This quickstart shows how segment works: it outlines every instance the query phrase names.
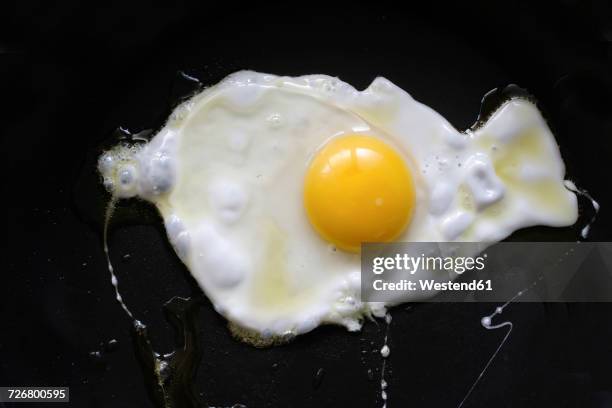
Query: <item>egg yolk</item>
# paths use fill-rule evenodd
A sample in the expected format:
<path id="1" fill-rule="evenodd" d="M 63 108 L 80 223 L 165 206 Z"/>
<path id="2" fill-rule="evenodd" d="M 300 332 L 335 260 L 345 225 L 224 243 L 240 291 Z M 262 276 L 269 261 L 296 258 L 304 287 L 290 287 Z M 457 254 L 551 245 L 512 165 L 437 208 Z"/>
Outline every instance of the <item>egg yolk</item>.
<path id="1" fill-rule="evenodd" d="M 309 220 L 318 233 L 326 240 L 342 250 L 358 253 L 362 242 L 389 242 L 399 237 L 410 222 L 415 204 L 415 189 L 409 169 L 400 154 L 390 146 L 378 138 L 362 135 L 349 135 L 336 138 L 327 143 L 316 155 L 311 162 L 307 171 L 304 184 L 304 204 Z"/>

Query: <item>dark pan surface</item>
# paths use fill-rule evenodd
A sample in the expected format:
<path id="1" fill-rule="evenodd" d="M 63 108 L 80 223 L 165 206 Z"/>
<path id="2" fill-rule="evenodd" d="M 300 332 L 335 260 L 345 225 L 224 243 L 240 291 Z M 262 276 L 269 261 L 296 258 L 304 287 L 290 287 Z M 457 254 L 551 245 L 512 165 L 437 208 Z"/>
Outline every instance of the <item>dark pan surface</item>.
<path id="1" fill-rule="evenodd" d="M 387 77 L 463 130 L 475 121 L 483 94 L 492 89 L 515 82 L 535 95 L 558 140 L 571 177 L 600 201 L 603 210 L 592 229 L 591 240 L 608 241 L 612 236 L 612 196 L 610 186 L 612 149 L 612 19 L 606 2 L 527 2 L 450 6 L 435 2 L 401 11 L 376 3 L 366 8 L 356 5 L 336 12 L 304 3 L 277 8 L 263 3 L 234 4 L 231 11 L 205 5 L 145 9 L 144 4 L 120 2 L 95 10 L 65 1 L 56 6 L 20 3 L 0 40 L 0 81 L 2 85 L 2 147 L 5 248 L 0 287 L 0 385 L 70 385 L 71 407 L 153 407 L 134 349 L 130 322 L 115 301 L 102 251 L 101 228 L 105 199 L 93 169 L 100 146 L 108 143 L 119 126 L 135 131 L 157 128 L 180 98 L 194 89 L 178 72 L 182 71 L 210 85 L 241 68 L 286 75 L 320 73 L 335 75 L 361 89 L 379 75 Z M 384 324 L 367 323 L 361 333 L 349 333 L 339 327 L 322 327 L 284 346 L 261 350 L 235 341 L 207 300 L 198 312 L 201 359 L 193 386 L 202 401 L 211 406 L 296 407 L 381 407 L 379 375 Z M 512 334 L 465 406 L 612 407 L 612 304 L 514 304 L 503 313 L 516 326 Z M 394 308 L 390 332 L 389 407 L 457 407 L 505 332 L 483 330 L 479 319 L 497 305 L 477 304 L 423 304 Z M 118 207 L 110 244 L 125 301 L 147 326 L 154 349 L 165 353 L 175 348 L 175 333 L 163 314 L 162 304 L 174 296 L 197 296 L 201 293 L 170 247 L 153 208 L 131 200 Z M 513 239 L 576 240 L 577 229 L 554 230 L 541 228 L 517 233 Z"/>

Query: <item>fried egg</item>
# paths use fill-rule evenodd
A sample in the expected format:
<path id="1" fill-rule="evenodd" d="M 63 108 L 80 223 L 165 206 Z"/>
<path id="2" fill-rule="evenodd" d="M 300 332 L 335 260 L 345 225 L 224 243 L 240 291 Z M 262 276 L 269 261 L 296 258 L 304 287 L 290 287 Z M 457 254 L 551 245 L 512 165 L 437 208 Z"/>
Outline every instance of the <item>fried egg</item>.
<path id="1" fill-rule="evenodd" d="M 447 242 L 452 241 L 497 242 L 520 228 L 536 225 L 568 226 L 577 220 L 577 197 L 564 186 L 565 169 L 556 141 L 535 105 L 522 98 L 508 100 L 479 128 L 460 132 L 432 109 L 414 100 L 409 94 L 384 78 L 376 78 L 366 90 L 359 91 L 338 79 L 321 74 L 289 78 L 241 70 L 177 107 L 163 128 L 147 144 L 136 146 L 120 145 L 101 155 L 98 168 L 108 189 L 118 198 L 139 197 L 155 204 L 163 218 L 170 243 L 217 310 L 237 327 L 267 338 L 305 333 L 324 323 L 340 324 L 351 330 L 360 330 L 364 315 L 384 315 L 386 304 L 360 301 L 360 245 L 364 242 L 416 241 L 421 242 Z M 399 301 L 416 300 L 407 291 Z"/>

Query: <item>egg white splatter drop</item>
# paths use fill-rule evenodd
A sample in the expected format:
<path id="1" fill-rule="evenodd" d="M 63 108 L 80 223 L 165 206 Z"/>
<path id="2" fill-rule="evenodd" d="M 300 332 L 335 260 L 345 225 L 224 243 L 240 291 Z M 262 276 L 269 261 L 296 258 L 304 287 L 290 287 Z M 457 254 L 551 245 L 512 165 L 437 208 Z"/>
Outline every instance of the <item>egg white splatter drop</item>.
<path id="1" fill-rule="evenodd" d="M 99 157 L 99 171 L 108 190 L 117 198 L 139 197 L 155 204 L 164 220 L 167 234 L 178 255 L 219 312 L 236 326 L 266 338 L 305 333 L 326 322 L 342 325 L 351 331 L 360 330 L 363 316 L 385 316 L 386 304 L 361 302 L 359 243 L 369 241 L 447 242 L 452 241 L 497 242 L 520 228 L 536 225 L 567 226 L 577 221 L 577 196 L 564 185 L 565 169 L 556 141 L 535 105 L 524 99 L 509 99 L 479 128 L 460 133 L 432 109 L 414 100 L 409 94 L 384 78 L 377 78 L 362 92 L 338 79 L 321 74 L 289 78 L 241 70 L 177 107 L 164 127 L 148 143 L 137 146 L 118 146 Z M 408 291 L 397 302 L 415 300 Z"/>

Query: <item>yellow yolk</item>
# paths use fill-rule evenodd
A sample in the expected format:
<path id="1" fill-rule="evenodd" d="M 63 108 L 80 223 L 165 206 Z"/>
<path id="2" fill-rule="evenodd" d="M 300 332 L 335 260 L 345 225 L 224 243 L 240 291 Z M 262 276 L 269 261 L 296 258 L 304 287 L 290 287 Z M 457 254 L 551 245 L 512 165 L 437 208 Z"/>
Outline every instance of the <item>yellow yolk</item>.
<path id="1" fill-rule="evenodd" d="M 311 224 L 323 238 L 343 250 L 358 253 L 362 242 L 389 242 L 399 237 L 410 221 L 415 203 L 415 191 L 413 181 L 407 165 L 397 151 L 378 138 L 361 135 L 350 135 L 333 139 L 318 152 L 312 161 L 306 173 L 304 188 L 304 205 Z"/>

